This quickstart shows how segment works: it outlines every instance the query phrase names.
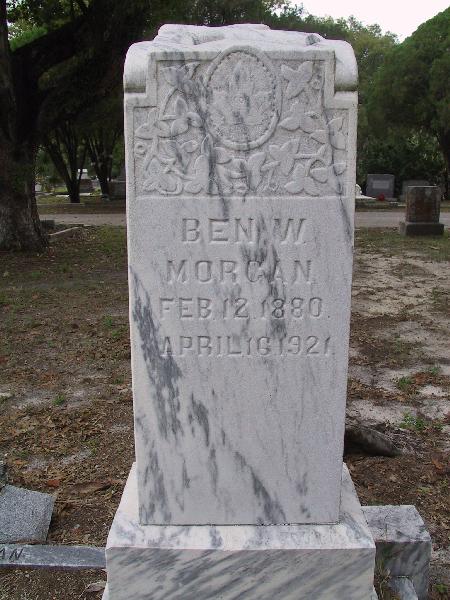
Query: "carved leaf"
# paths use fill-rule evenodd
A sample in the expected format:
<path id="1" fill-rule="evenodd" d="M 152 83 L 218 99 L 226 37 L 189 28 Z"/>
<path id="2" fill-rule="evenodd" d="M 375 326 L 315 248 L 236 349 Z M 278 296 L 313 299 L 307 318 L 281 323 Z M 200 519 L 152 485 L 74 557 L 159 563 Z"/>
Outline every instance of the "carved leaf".
<path id="1" fill-rule="evenodd" d="M 187 192 L 197 194 L 202 190 L 207 188 L 209 180 L 209 161 L 205 155 L 200 155 L 195 161 L 194 166 L 194 170 L 195 176 L 194 180 L 187 182 L 185 186 L 185 189 Z"/>
<path id="2" fill-rule="evenodd" d="M 256 190 L 262 181 L 262 177 L 261 168 L 264 162 L 265 162 L 266 156 L 264 152 L 260 152 L 254 154 L 248 159 L 249 185 L 251 189 Z"/>
<path id="3" fill-rule="evenodd" d="M 188 122 L 186 118 L 179 118 L 174 120 L 171 126 L 171 134 L 172 136 L 176 136 L 184 133 L 187 132 L 189 127 Z"/>
<path id="4" fill-rule="evenodd" d="M 315 182 L 309 177 L 308 176 L 305 180 L 304 184 L 304 188 L 307 193 L 311 195 L 315 196 L 319 195 L 319 191 Z"/>
<path id="5" fill-rule="evenodd" d="M 155 125 L 157 117 L 157 108 L 153 108 L 148 111 L 148 121 L 142 125 L 138 127 L 135 133 L 135 136 L 142 139 L 153 139 L 157 134 Z"/>
<path id="6" fill-rule="evenodd" d="M 304 190 L 305 176 L 305 169 L 302 164 L 298 164 L 295 168 L 293 174 L 293 179 L 284 186 L 287 191 L 293 194 L 299 193 Z"/>
<path id="7" fill-rule="evenodd" d="M 280 126 L 290 131 L 294 131 L 298 129 L 300 125 L 300 115 L 295 115 L 287 117 L 285 119 L 280 122 Z"/>
<path id="8" fill-rule="evenodd" d="M 340 175 L 345 172 L 347 166 L 346 163 L 336 163 L 332 166 L 334 167 L 334 172 L 338 175 Z"/>
<path id="9" fill-rule="evenodd" d="M 313 65 L 312 61 L 307 61 L 302 63 L 297 70 L 291 68 L 285 65 L 280 66 L 283 76 L 289 81 L 285 94 L 288 99 L 295 97 L 300 93 L 311 79 L 313 72 Z"/>
<path id="10" fill-rule="evenodd" d="M 320 129 L 321 130 L 317 130 L 312 133 L 311 134 L 311 138 L 312 138 L 322 144 L 323 144 L 327 143 L 328 139 L 328 135 L 326 130 Z"/>
<path id="11" fill-rule="evenodd" d="M 311 169 L 310 173 L 313 178 L 317 181 L 321 183 L 325 183 L 327 181 L 329 174 L 329 169 L 325 167 L 319 167 L 321 168 L 317 168 Z"/>
<path id="12" fill-rule="evenodd" d="M 319 119 L 319 115 L 313 112 L 309 112 L 301 115 L 300 118 L 300 126 L 303 131 L 307 133 L 313 133 L 317 128 L 318 123 Z"/>
<path id="13" fill-rule="evenodd" d="M 195 127 L 201 127 L 202 123 L 202 120 L 198 114 L 194 112 L 190 111 L 191 112 L 188 112 L 186 116 L 189 124 Z"/>
<path id="14" fill-rule="evenodd" d="M 228 154 L 227 150 L 224 149 L 226 148 L 220 147 L 219 146 L 214 148 L 215 159 L 216 163 L 221 164 L 229 162 L 231 158 Z"/>
<path id="15" fill-rule="evenodd" d="M 281 146 L 281 147 L 274 144 L 269 146 L 269 152 L 274 159 L 279 162 L 281 170 L 286 177 L 291 171 L 294 165 L 294 156 L 297 150 L 299 144 L 299 140 L 290 140 Z"/>
<path id="16" fill-rule="evenodd" d="M 341 116 L 342 117 L 337 117 L 331 120 L 328 124 L 328 125 L 330 132 L 335 133 L 341 130 L 343 125 L 343 117 Z"/>
<path id="17" fill-rule="evenodd" d="M 333 147 L 337 149 L 344 150 L 346 147 L 346 139 L 345 135 L 341 132 L 336 132 L 338 133 L 330 133 L 330 142 Z"/>
<path id="18" fill-rule="evenodd" d="M 185 116 L 188 111 L 188 107 L 186 102 L 182 97 L 178 97 L 175 102 L 175 109 L 177 116 Z"/>

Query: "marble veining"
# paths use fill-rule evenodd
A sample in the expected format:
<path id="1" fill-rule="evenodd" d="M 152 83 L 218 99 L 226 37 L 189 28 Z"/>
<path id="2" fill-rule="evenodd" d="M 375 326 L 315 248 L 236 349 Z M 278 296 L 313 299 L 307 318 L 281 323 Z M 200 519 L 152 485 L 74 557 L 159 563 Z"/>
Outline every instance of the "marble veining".
<path id="1" fill-rule="evenodd" d="M 347 469 L 343 470 L 340 524 L 332 525 L 265 526 L 145 526 L 138 524 L 136 473 L 135 466 L 131 473 L 107 542 L 107 563 L 109 578 L 109 600 L 171 600 L 194 597 L 203 600 L 244 598 L 248 600 L 279 598 L 297 600 L 363 600 L 371 598 L 375 548 Z"/>

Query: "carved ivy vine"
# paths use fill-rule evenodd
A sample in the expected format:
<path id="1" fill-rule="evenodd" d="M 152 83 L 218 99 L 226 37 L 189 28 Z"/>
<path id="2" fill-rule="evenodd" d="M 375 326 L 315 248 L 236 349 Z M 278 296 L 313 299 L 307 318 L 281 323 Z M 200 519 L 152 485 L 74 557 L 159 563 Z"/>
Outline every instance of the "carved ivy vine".
<path id="1" fill-rule="evenodd" d="M 346 163 L 334 161 L 335 150 L 345 150 L 344 116 L 329 119 L 321 108 L 323 81 L 323 73 L 315 71 L 313 61 L 305 61 L 296 69 L 282 64 L 280 73 L 288 83 L 283 93 L 288 109 L 278 126 L 297 135 L 280 145 L 271 144 L 246 156 L 237 156 L 224 147 L 216 144 L 206 125 L 206 103 L 208 92 L 200 78 L 193 78 L 199 62 L 163 68 L 162 73 L 170 88 L 160 108 L 151 108 L 147 113 L 147 121 L 136 129 L 135 153 L 143 162 L 143 191 L 170 195 L 207 193 L 218 194 L 260 192 L 264 190 L 274 192 L 280 189 L 279 171 L 289 180 L 281 186 L 290 194 L 319 195 L 324 184 L 335 193 L 341 193 L 340 175 L 344 174 Z M 235 66 L 232 76 L 235 87 L 241 81 L 248 82 L 249 76 L 240 60 Z M 308 153 L 299 151 L 301 136 L 314 141 L 318 150 Z M 305 111 L 301 108 L 305 104 L 316 109 Z"/>

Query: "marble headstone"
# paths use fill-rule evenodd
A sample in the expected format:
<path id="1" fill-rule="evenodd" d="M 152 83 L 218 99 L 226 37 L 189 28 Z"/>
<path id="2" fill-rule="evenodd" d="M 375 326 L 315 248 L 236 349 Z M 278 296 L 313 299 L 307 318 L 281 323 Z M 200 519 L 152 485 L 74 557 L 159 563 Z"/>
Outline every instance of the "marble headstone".
<path id="1" fill-rule="evenodd" d="M 343 460 L 354 218 L 357 76 L 354 53 L 348 44 L 298 32 L 273 31 L 262 25 L 243 25 L 218 28 L 165 25 L 153 41 L 132 45 L 125 64 L 125 118 L 130 305 L 136 460 L 108 539 L 106 550 L 110 600 L 161 598 L 296 600 L 314 597 L 324 600 L 367 600 L 372 597 L 375 546 Z"/>
<path id="2" fill-rule="evenodd" d="M 230 28 L 223 39 L 214 39 L 214 32 L 165 26 L 154 43 L 134 45 L 128 56 L 125 76 L 128 179 L 135 183 L 129 189 L 128 220 L 132 354 L 138 486 L 141 522 L 164 524 L 234 524 L 329 523 L 338 521 L 345 412 L 352 265 L 356 96 L 338 90 L 348 88 L 356 69 L 346 44 L 258 28 Z M 148 78 L 139 89 L 133 73 L 142 60 L 148 61 Z M 343 73 L 335 75 L 335 52 Z M 190 41 L 193 34 L 201 37 L 195 45 Z"/>
<path id="3" fill-rule="evenodd" d="M 372 197 L 376 198 L 383 194 L 385 198 L 390 198 L 394 197 L 394 189 L 395 179 L 394 175 L 388 174 L 368 174 L 366 184 L 366 195 Z"/>

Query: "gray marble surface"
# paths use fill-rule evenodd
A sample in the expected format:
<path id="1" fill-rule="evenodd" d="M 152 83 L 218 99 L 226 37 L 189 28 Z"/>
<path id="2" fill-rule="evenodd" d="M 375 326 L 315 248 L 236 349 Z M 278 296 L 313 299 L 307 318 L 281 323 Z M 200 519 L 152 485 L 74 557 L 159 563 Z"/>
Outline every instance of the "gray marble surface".
<path id="1" fill-rule="evenodd" d="M 241 598 L 248 600 L 338 600 L 364 600 L 372 595 L 375 548 L 347 469 L 343 473 L 341 512 L 341 522 L 333 525 L 257 526 L 144 526 L 138 524 L 136 472 L 133 467 L 108 538 L 106 554 L 108 575 L 109 600 L 178 600 L 190 598 L 201 600 L 234 600 Z"/>
<path id="2" fill-rule="evenodd" d="M 354 210 L 356 122 L 355 59 L 350 46 L 305 34 L 275 31 L 254 25 L 224 28 L 163 27 L 155 41 L 131 47 L 125 68 L 126 144 L 131 336 L 140 519 L 145 524 L 255 524 L 330 523 L 338 521 L 346 396 Z"/>
<path id="3" fill-rule="evenodd" d="M 7 485 L 0 489 L 0 544 L 15 543 L 41 543 L 46 541 L 51 519 L 55 500 L 52 495 Z"/>
<path id="4" fill-rule="evenodd" d="M 429 576 L 429 569 L 432 547 L 431 538 L 421 517 L 416 508 L 411 505 L 402 505 L 398 506 L 363 506 L 363 512 L 375 540 L 377 549 L 377 563 L 393 577 L 405 577 L 410 579 L 418 596 L 419 600 L 426 600 L 428 596 Z"/>

